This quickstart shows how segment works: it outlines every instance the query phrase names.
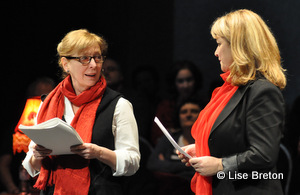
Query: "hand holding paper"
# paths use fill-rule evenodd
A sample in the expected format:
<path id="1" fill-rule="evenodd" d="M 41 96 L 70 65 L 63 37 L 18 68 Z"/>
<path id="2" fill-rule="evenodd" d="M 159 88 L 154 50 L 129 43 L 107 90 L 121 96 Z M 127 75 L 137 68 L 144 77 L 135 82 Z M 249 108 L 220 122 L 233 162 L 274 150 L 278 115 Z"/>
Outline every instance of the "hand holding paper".
<path id="1" fill-rule="evenodd" d="M 188 158 L 191 159 L 192 157 L 183 150 L 182 149 L 175 141 L 164 126 L 162 124 L 156 116 L 154 120 L 155 122 L 159 127 L 161 130 L 165 135 L 170 142 L 174 147 L 175 148 L 182 154 Z"/>

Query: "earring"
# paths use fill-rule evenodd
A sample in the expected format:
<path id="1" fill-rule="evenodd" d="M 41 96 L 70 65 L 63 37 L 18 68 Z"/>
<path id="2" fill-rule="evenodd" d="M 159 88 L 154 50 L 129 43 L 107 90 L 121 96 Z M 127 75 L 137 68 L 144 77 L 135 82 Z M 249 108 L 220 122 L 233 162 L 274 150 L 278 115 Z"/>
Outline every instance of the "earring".
<path id="1" fill-rule="evenodd" d="M 69 73 L 69 70 L 67 70 L 67 73 Z"/>

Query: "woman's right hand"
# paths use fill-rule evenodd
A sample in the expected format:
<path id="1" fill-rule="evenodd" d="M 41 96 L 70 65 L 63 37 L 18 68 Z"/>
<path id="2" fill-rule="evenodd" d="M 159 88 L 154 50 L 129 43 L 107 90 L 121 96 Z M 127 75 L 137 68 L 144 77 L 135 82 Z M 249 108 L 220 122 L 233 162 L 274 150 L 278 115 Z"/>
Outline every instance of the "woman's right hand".
<path id="1" fill-rule="evenodd" d="M 195 146 L 195 144 L 190 144 L 192 145 L 189 145 L 182 147 L 182 151 L 183 150 L 188 154 L 193 157 L 197 156 L 196 155 Z M 185 163 L 186 166 L 192 166 L 189 163 L 189 158 L 188 158 L 182 154 L 177 150 L 176 153 L 177 153 L 179 158 L 180 158 L 182 163 Z"/>
<path id="2" fill-rule="evenodd" d="M 42 162 L 42 158 L 43 159 L 51 154 L 52 150 L 46 148 L 40 145 L 34 144 L 36 143 L 31 142 L 30 146 L 29 146 L 33 153 L 33 155 L 30 160 L 30 163 L 34 170 L 39 171 L 41 167 Z"/>
<path id="3" fill-rule="evenodd" d="M 51 154 L 52 150 L 46 148 L 40 145 L 34 144 L 31 146 L 33 153 L 33 157 L 38 160 L 42 160 L 43 159 Z"/>

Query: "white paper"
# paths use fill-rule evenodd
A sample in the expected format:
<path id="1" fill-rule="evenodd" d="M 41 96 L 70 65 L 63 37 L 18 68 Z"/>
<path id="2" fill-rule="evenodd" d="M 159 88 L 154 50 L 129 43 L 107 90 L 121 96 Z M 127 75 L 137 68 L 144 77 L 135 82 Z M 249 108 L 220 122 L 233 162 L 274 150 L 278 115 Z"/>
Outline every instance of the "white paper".
<path id="1" fill-rule="evenodd" d="M 82 144 L 83 142 L 79 135 L 74 128 L 58 118 L 54 118 L 37 125 L 31 126 L 26 126 L 20 125 L 19 128 L 24 133 L 34 142 L 39 145 L 41 145 L 47 148 L 52 150 L 51 156 L 52 155 L 75 154 L 70 151 L 70 147 L 76 145 Z"/>
<path id="2" fill-rule="evenodd" d="M 188 158 L 191 159 L 192 157 L 183 150 L 182 149 L 175 141 L 164 126 L 162 124 L 157 117 L 155 117 L 154 122 L 158 125 L 161 130 L 165 135 L 170 142 L 174 147 L 175 148 L 182 154 Z"/>

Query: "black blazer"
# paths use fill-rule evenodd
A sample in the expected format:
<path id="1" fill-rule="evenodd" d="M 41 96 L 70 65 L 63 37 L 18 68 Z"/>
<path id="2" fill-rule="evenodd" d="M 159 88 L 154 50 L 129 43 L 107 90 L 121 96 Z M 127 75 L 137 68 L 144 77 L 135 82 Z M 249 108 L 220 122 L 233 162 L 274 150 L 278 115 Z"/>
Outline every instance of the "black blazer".
<path id="1" fill-rule="evenodd" d="M 236 194 L 265 194 L 283 194 L 280 181 L 272 179 L 257 179 L 256 175 L 252 175 L 253 171 L 260 173 L 269 172 L 276 173 L 276 165 L 284 123 L 284 100 L 281 91 L 274 85 L 265 79 L 258 79 L 240 87 L 233 96 L 215 121 L 210 134 L 208 143 L 211 155 L 223 159 L 224 172 L 226 173 L 226 179 L 218 179 L 216 175 L 213 178 L 213 194 L 227 194 L 231 195 Z M 249 179 L 233 179 L 238 173 L 246 173 Z"/>

